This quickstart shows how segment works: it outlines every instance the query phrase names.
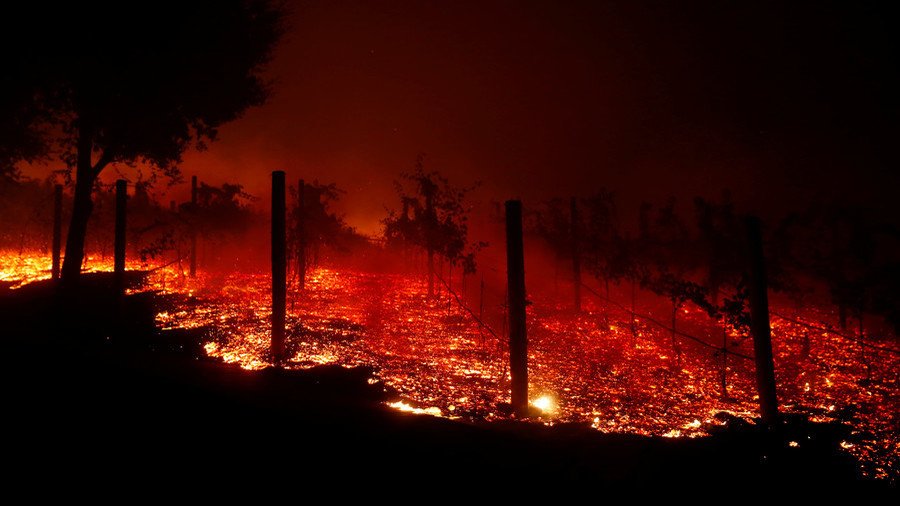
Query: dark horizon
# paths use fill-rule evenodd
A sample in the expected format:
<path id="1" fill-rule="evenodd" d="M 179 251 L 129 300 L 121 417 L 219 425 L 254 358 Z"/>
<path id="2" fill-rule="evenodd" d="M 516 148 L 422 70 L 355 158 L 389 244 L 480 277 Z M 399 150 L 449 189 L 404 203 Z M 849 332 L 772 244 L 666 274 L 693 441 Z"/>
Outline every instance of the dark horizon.
<path id="1" fill-rule="evenodd" d="M 603 187 L 615 191 L 628 221 L 642 200 L 661 205 L 671 194 L 685 207 L 694 195 L 717 199 L 727 189 L 740 209 L 769 217 L 800 209 L 816 200 L 862 206 L 897 217 L 891 198 L 898 183 L 896 150 L 898 65 L 886 14 L 877 6 L 842 5 L 838 2 L 780 5 L 775 1 L 740 5 L 699 2 L 688 5 L 583 3 L 564 5 L 513 2 L 435 4 L 404 2 L 375 6 L 367 2 L 290 2 L 289 27 L 267 73 L 274 81 L 270 102 L 225 126 L 207 152 L 187 152 L 181 169 L 211 183 L 238 182 L 257 196 L 265 196 L 270 170 L 286 170 L 289 177 L 334 182 L 348 191 L 344 210 L 349 223 L 370 234 L 378 232 L 384 205 L 394 206 L 393 178 L 412 167 L 418 153 L 427 153 L 427 165 L 463 185 L 481 180 L 480 200 L 587 196 Z M 38 177 L 61 164 L 54 162 L 25 172 Z M 172 193 L 186 195 L 184 185 Z"/>

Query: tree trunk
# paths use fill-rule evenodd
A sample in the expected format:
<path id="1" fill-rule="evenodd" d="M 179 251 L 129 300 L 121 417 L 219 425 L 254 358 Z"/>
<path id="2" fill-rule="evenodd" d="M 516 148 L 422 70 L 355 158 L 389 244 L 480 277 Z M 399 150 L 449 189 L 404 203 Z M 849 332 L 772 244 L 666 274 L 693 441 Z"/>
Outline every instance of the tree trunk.
<path id="1" fill-rule="evenodd" d="M 93 145 L 91 129 L 83 125 L 79 128 L 79 137 L 77 143 L 76 185 L 73 200 L 73 205 L 71 218 L 67 236 L 66 249 L 62 270 L 62 281 L 67 284 L 75 284 L 79 280 L 84 259 L 84 251 L 88 222 L 93 209 L 91 194 L 97 173 L 91 163 L 91 158 Z"/>

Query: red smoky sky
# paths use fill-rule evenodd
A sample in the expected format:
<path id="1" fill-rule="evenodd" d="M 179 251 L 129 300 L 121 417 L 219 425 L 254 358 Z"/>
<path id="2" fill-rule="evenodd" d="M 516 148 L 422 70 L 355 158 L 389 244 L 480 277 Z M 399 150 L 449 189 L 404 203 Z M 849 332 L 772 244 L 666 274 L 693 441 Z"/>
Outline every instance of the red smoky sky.
<path id="1" fill-rule="evenodd" d="M 897 60 L 893 35 L 877 9 L 829 3 L 735 2 L 451 2 L 291 1 L 288 31 L 267 72 L 274 81 L 271 101 L 220 130 L 220 139 L 206 151 L 187 153 L 182 168 L 186 176 L 195 174 L 208 183 L 237 182 L 266 201 L 270 170 L 285 169 L 289 178 L 334 182 L 347 191 L 342 208 L 350 224 L 369 234 L 378 232 L 385 205 L 394 206 L 393 179 L 412 166 L 418 153 L 426 153 L 426 167 L 439 170 L 460 186 L 482 181 L 481 200 L 586 195 L 602 187 L 615 191 L 626 210 L 642 200 L 659 202 L 672 194 L 684 202 L 693 195 L 716 196 L 729 189 L 736 203 L 750 210 L 783 209 L 823 198 L 873 203 L 889 199 L 887 188 L 897 188 L 896 153 L 891 147 L 897 136 Z"/>

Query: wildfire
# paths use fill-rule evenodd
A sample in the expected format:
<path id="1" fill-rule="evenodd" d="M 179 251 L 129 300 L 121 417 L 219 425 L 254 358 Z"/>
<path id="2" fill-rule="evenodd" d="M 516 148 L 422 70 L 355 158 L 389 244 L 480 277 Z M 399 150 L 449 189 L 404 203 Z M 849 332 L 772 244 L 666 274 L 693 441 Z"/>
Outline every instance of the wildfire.
<path id="1" fill-rule="evenodd" d="M 484 330 L 445 293 L 434 299 L 423 298 L 424 281 L 419 277 L 320 268 L 311 272 L 304 292 L 289 290 L 287 319 L 289 360 L 285 367 L 306 368 L 324 364 L 374 367 L 376 380 L 397 392 L 404 399 L 389 406 L 405 412 L 491 421 L 505 416 L 499 406 L 509 402 L 508 350 L 505 341 Z M 533 293 L 529 314 L 529 375 L 531 392 L 556 392 L 535 397 L 530 405 L 562 422 L 583 422 L 600 431 L 689 438 L 707 433 L 705 428 L 722 422 L 714 415 L 748 418 L 756 416 L 753 362 L 729 355 L 726 363 L 713 350 L 683 342 L 679 353 L 674 353 L 667 331 L 639 321 L 633 336 L 630 315 L 612 306 L 596 305 L 575 316 L 554 300 Z M 843 448 L 860 459 L 867 474 L 882 477 L 900 471 L 900 436 L 896 415 L 900 410 L 900 357 L 876 350 L 866 350 L 866 361 L 860 360 L 860 348 L 832 332 L 816 332 L 800 325 L 830 321 L 828 313 L 809 306 L 791 318 L 802 324 L 777 319 L 773 339 L 779 399 L 787 412 L 804 413 L 815 421 L 848 420 L 858 432 L 875 434 L 873 438 L 844 441 Z M 171 267 L 154 272 L 147 288 L 189 296 L 190 303 L 158 313 L 157 322 L 161 328 L 207 328 L 206 354 L 251 370 L 269 366 L 270 284 L 267 275 L 238 272 L 212 279 L 201 272 L 195 280 L 187 279 Z M 49 276 L 49 261 L 37 256 L 0 255 L 0 279 L 17 285 Z M 679 330 L 722 340 L 722 328 L 699 311 L 679 312 Z M 727 334 L 730 350 L 752 357 L 751 340 L 730 330 Z M 483 318 L 501 328 L 504 316 L 501 307 Z M 112 268 L 101 260 L 92 258 L 88 265 L 93 269 Z"/>
<path id="2" fill-rule="evenodd" d="M 42 256 L 20 255 L 10 252 L 0 252 L 0 258 L 2 258 L 2 263 L 0 263 L 0 282 L 8 283 L 10 287 L 14 289 L 19 287 L 26 283 L 51 278 L 51 261 L 50 257 L 46 255 Z"/>
<path id="3" fill-rule="evenodd" d="M 17 289 L 28 283 L 51 279 L 51 260 L 49 255 L 34 254 L 34 252 L 24 253 L 0 250 L 0 287 L 5 284 L 11 289 Z M 126 265 L 127 270 L 151 271 L 148 274 L 148 286 L 144 289 L 150 289 L 167 293 L 188 293 L 196 282 L 186 278 L 183 272 L 178 272 L 176 265 L 158 266 L 148 262 L 129 260 Z M 115 266 L 113 256 L 85 255 L 82 272 L 88 273 L 97 272 L 111 272 Z"/>
<path id="4" fill-rule="evenodd" d="M 440 417 L 442 414 L 440 409 L 436 407 L 423 408 L 416 408 L 403 401 L 398 401 L 387 404 L 391 407 L 398 410 L 411 413 L 428 415 Z"/>
<path id="5" fill-rule="evenodd" d="M 532 406 L 538 409 L 545 414 L 552 414 L 556 411 L 557 407 L 556 402 L 554 398 L 548 395 L 543 395 L 531 402 Z"/>

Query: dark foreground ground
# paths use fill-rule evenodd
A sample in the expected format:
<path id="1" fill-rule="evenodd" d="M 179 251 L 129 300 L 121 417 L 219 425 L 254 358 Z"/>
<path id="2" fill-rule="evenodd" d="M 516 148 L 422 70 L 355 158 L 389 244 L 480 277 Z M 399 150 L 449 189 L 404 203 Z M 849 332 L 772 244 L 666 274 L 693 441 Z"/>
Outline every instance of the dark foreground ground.
<path id="1" fill-rule="evenodd" d="M 583 426 L 554 426 L 514 422 L 477 425 L 431 417 L 402 414 L 384 406 L 385 391 L 367 383 L 370 371 L 328 366 L 305 371 L 266 370 L 253 373 L 198 357 L 196 340 L 188 334 L 161 334 L 152 328 L 152 296 L 136 296 L 121 304 L 89 283 L 77 297 L 66 296 L 64 305 L 46 284 L 0 294 L 0 327 L 2 334 L 3 458 L 8 469 L 3 478 L 7 485 L 27 487 L 36 497 L 50 492 L 98 492 L 122 489 L 152 493 L 188 489 L 210 496 L 261 493 L 302 500 L 312 493 L 390 496 L 411 500 L 469 501 L 478 490 L 537 497 L 562 495 L 579 490 L 598 495 L 611 487 L 628 489 L 638 495 L 678 491 L 701 498 L 716 489 L 732 497 L 778 488 L 817 495 L 848 489 L 896 494 L 887 484 L 860 479 L 852 460 L 837 445 L 849 428 L 794 419 L 771 431 L 736 422 L 709 438 L 671 439 L 599 433 Z M 125 315 L 118 323 L 110 323 L 115 312 Z M 788 447 L 788 441 L 800 441 L 800 447 Z"/>

